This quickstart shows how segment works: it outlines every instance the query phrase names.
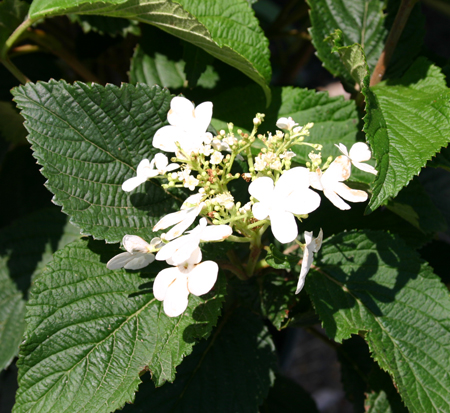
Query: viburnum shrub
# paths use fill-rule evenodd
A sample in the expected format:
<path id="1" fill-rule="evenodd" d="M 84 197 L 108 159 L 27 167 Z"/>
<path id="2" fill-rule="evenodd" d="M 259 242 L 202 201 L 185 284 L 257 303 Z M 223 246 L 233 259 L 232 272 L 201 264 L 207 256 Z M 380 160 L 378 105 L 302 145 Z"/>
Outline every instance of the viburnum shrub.
<path id="1" fill-rule="evenodd" d="M 295 382 L 286 378 L 289 342 L 278 330 L 303 327 L 337 352 L 344 389 L 356 412 L 450 412 L 450 301 L 442 256 L 449 250 L 447 226 L 450 159 L 450 95 L 445 75 L 449 67 L 422 44 L 425 31 L 421 5 L 413 0 L 301 1 L 297 2 L 236 0 L 211 1 L 95 0 L 4 0 L 0 2 L 0 60 L 3 65 L 0 84 L 0 181 L 3 185 L 0 247 L 0 408 L 20 412 L 274 412 L 318 412 L 313 398 Z M 347 98 L 313 90 L 317 85 L 313 48 L 324 67 L 320 75 L 345 87 Z M 6 396 L 15 393 L 14 408 Z"/>

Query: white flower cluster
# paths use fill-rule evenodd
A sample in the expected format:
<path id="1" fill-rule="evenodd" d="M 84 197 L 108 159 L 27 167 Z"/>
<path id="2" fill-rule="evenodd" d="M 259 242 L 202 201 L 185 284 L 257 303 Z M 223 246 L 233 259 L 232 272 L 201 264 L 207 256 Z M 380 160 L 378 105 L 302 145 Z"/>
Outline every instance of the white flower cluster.
<path id="1" fill-rule="evenodd" d="M 313 124 L 299 125 L 290 118 L 279 118 L 277 127 L 284 130 L 265 136 L 255 134 L 265 115 L 258 113 L 253 121 L 254 127 L 250 135 L 239 130 L 235 133 L 233 124 L 228 124 L 228 132 L 222 130 L 215 136 L 207 132 L 212 116 L 212 102 L 205 102 L 196 107 L 184 97 L 174 97 L 171 102 L 171 108 L 167 116 L 169 124 L 156 131 L 153 142 L 155 148 L 174 153 L 173 164 L 163 153 L 157 153 L 151 161 L 144 159 L 138 165 L 135 177 L 128 178 L 121 187 L 125 191 L 132 191 L 150 178 L 164 179 L 163 188 L 184 187 L 197 192 L 186 199 L 178 212 L 168 214 L 154 226 L 153 231 L 170 230 L 148 243 L 138 236 L 126 235 L 122 243 L 126 251 L 112 258 L 106 266 L 110 269 L 124 268 L 133 270 L 143 268 L 155 260 L 164 261 L 171 266 L 159 272 L 153 286 L 155 298 L 163 302 L 164 312 L 171 317 L 179 316 L 187 309 L 189 293 L 199 296 L 209 292 L 216 282 L 219 266 L 213 261 L 202 262 L 200 243 L 222 241 L 247 242 L 254 253 L 245 267 L 250 277 L 261 251 L 261 237 L 270 225 L 274 237 L 281 243 L 297 242 L 298 230 L 296 219 L 303 220 L 320 206 L 321 196 L 313 189 L 321 191 L 337 207 L 344 210 L 351 208 L 345 201 L 362 202 L 367 199 L 367 192 L 350 188 L 342 182 L 350 177 L 352 164 L 363 171 L 376 174 L 376 169 L 364 163 L 372 157 L 368 145 L 358 142 L 348 151 L 343 144 L 336 145 L 343 154 L 322 164 L 322 153 L 311 152 L 306 166 L 291 166 L 295 158 L 294 145 L 309 145 L 315 150 L 322 150 L 322 145 L 304 142 Z M 303 259 L 296 293 L 300 293 L 313 260 L 313 254 L 320 249 L 323 236 L 321 229 L 316 239 L 311 232 L 304 232 Z M 250 201 L 243 205 L 235 200 L 227 185 L 231 181 L 241 177 L 248 183 Z M 248 173 L 230 173 L 235 159 L 248 161 Z M 257 157 L 252 154 L 252 145 L 257 138 L 264 144 Z M 203 216 L 192 231 L 187 231 L 198 216 Z"/>

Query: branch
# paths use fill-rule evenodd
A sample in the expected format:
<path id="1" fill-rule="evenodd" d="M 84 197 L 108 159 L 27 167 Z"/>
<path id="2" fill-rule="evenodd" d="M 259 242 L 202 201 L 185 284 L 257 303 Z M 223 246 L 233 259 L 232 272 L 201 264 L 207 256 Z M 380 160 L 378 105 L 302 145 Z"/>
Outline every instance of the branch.
<path id="1" fill-rule="evenodd" d="M 370 80 L 370 86 L 374 86 L 382 80 L 388 66 L 391 58 L 411 12 L 418 0 L 402 0 L 402 1 L 393 24 L 390 31 L 383 51 L 381 54 Z"/>

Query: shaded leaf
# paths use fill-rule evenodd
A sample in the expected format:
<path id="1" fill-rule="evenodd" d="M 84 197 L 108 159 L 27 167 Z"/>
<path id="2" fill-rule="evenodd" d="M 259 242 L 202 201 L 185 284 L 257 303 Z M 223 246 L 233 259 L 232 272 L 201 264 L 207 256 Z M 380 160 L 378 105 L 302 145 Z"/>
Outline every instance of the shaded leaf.
<path id="1" fill-rule="evenodd" d="M 226 313 L 209 340 L 196 345 L 191 355 L 187 357 L 178 369 L 177 378 L 174 384 L 167 384 L 157 389 L 148 378 L 140 387 L 134 404 L 126 407 L 123 411 L 129 413 L 142 413 L 150 411 L 167 412 L 259 412 L 258 407 L 262 403 L 275 379 L 276 359 L 274 345 L 267 329 L 256 315 L 240 307 L 232 312 Z"/>
<path id="2" fill-rule="evenodd" d="M 140 30 L 136 21 L 120 18 L 114 18 L 103 16 L 69 14 L 70 21 L 79 23 L 85 33 L 93 31 L 103 35 L 107 34 L 113 37 L 119 36 L 126 37 L 128 33 L 138 36 L 140 35 Z"/>
<path id="3" fill-rule="evenodd" d="M 414 251 L 407 247 L 400 239 L 384 233 L 367 231 L 343 233 L 327 239 L 318 254 L 317 260 L 320 272 L 311 270 L 306 282 L 306 287 L 328 335 L 339 342 L 362 331 L 373 356 L 382 369 L 389 372 L 403 400 L 411 412 L 448 411 L 450 404 L 450 395 L 447 390 L 450 385 L 450 361 L 448 344 L 450 340 L 450 297 L 446 288 Z"/>
<path id="4" fill-rule="evenodd" d="M 81 14 L 93 14 L 133 19 L 154 25 L 203 49 L 213 56 L 238 69 L 255 81 L 263 88 L 267 101 L 270 102 L 270 90 L 267 86 L 271 78 L 270 55 L 268 47 L 268 41 L 259 25 L 253 11 L 245 0 L 226 0 L 219 2 L 200 2 L 189 0 L 167 1 L 162 2 L 155 0 L 124 1 L 120 0 L 79 0 L 68 3 L 63 0 L 35 0 L 30 9 L 30 19 L 35 20 L 47 17 L 70 13 Z"/>
<path id="5" fill-rule="evenodd" d="M 148 368 L 156 384 L 160 386 L 167 380 L 173 381 L 175 377 L 175 368 L 191 350 L 196 340 L 208 336 L 219 315 L 225 288 L 224 278 L 220 275 L 213 291 L 201 297 L 190 296 L 188 308 L 183 315 L 171 319 L 163 313 L 162 304 L 153 297 L 151 286 L 154 275 L 163 266 L 156 263 L 140 271 L 108 270 L 105 264 L 119 249 L 101 242 L 82 240 L 70 244 L 55 254 L 53 260 L 35 282 L 27 308 L 27 328 L 19 357 L 19 385 L 14 412 L 27 412 L 36 408 L 42 412 L 85 411 L 110 412 L 133 400 L 139 381 L 139 372 Z"/>
<path id="6" fill-rule="evenodd" d="M 279 412 L 288 413 L 296 413 L 300 412 L 305 413 L 319 413 L 315 402 L 311 395 L 296 383 L 289 379 L 277 374 L 274 386 L 270 389 L 269 394 L 261 410 L 260 411 L 264 413 L 275 413 Z"/>
<path id="7" fill-rule="evenodd" d="M 152 238 L 152 228 L 163 215 L 177 208 L 179 202 L 169 193 L 165 192 L 155 180 L 147 182 L 130 193 L 124 192 L 121 188 L 122 183 L 136 174 L 136 169 L 141 159 L 150 158 L 159 151 L 151 145 L 154 133 L 166 123 L 166 117 L 172 96 L 167 90 L 142 84 L 136 86 L 124 84 L 119 88 L 110 84 L 104 87 L 96 84 L 88 85 L 81 83 L 70 85 L 63 81 L 47 83 L 27 84 L 14 89 L 15 100 L 26 120 L 25 125 L 30 133 L 29 138 L 36 158 L 43 167 L 42 173 L 48 180 L 45 186 L 55 194 L 53 201 L 63 207 L 63 211 L 71 216 L 71 222 L 80 227 L 82 233 L 111 243 L 120 241 L 125 234 L 139 235 L 146 239 Z"/>
<path id="8" fill-rule="evenodd" d="M 27 132 L 23 125 L 24 120 L 14 107 L 12 102 L 0 102 L 0 135 L 4 137 L 5 140 L 16 144 L 20 144 L 27 143 L 26 136 L 27 136 Z"/>

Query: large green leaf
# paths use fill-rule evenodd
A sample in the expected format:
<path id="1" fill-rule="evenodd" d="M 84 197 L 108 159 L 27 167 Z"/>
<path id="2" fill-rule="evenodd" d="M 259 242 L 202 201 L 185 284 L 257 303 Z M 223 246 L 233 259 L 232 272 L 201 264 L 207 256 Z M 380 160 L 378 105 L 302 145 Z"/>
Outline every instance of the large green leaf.
<path id="1" fill-rule="evenodd" d="M 366 112 L 364 128 L 376 159 L 379 173 L 373 185 L 373 194 L 368 207 L 370 212 L 396 195 L 421 169 L 442 147 L 447 145 L 450 139 L 450 90 L 446 87 L 445 78 L 437 67 L 432 65 L 425 58 L 419 58 L 400 80 L 383 83 L 371 88 L 362 88 L 366 98 Z"/>
<path id="2" fill-rule="evenodd" d="M 382 369 L 390 373 L 403 400 L 411 412 L 433 412 L 448 411 L 450 407 L 450 353 L 449 347 L 450 337 L 450 297 L 447 289 L 433 273 L 430 267 L 422 262 L 417 254 L 399 239 L 385 233 L 365 231 L 340 234 L 326 240 L 317 257 L 319 271 L 311 271 L 306 283 L 307 290 L 329 336 L 339 342 L 357 333 L 364 334 L 372 355 Z"/>
<path id="3" fill-rule="evenodd" d="M 21 297 L 26 296 L 31 281 L 51 259 L 53 252 L 80 236 L 78 230 L 67 222 L 68 218 L 55 207 L 36 212 L 16 221 L 13 225 L 0 230 L 0 288 L 0 370 L 6 366 L 13 356 L 18 353 L 18 349 L 25 327 L 25 302 Z"/>
<path id="4" fill-rule="evenodd" d="M 151 144 L 154 133 L 166 123 L 166 117 L 172 96 L 167 90 L 140 84 L 136 86 L 123 84 L 121 88 L 111 85 L 104 87 L 96 84 L 88 85 L 81 83 L 70 85 L 64 82 L 51 81 L 47 83 L 28 84 L 14 89 L 15 100 L 22 111 L 34 153 L 39 163 L 44 166 L 42 173 L 48 180 L 46 186 L 55 194 L 54 202 L 63 207 L 63 211 L 71 216 L 71 222 L 80 227 L 83 234 L 111 242 L 119 242 L 125 234 L 133 234 L 148 238 L 152 236 L 152 228 L 159 218 L 177 207 L 178 203 L 171 194 L 167 193 L 153 180 L 129 193 L 122 191 L 121 184 L 127 179 L 135 175 L 137 166 L 142 159 L 151 157 L 158 152 Z"/>
<path id="5" fill-rule="evenodd" d="M 208 336 L 219 315 L 225 287 L 224 278 L 220 275 L 214 291 L 200 297 L 190 296 L 188 308 L 184 314 L 175 318 L 169 318 L 163 312 L 162 303 L 156 300 L 152 293 L 152 279 L 161 266 L 156 262 L 140 272 L 123 270 L 111 271 L 106 268 L 106 261 L 120 251 L 117 247 L 94 241 L 81 240 L 68 245 L 54 255 L 54 259 L 35 281 L 27 308 L 27 328 L 19 357 L 19 385 L 14 412 L 111 412 L 131 401 L 140 382 L 139 373 L 148 368 L 156 384 L 160 386 L 167 380 L 172 382 L 175 377 L 175 368 L 191 350 L 197 339 Z"/>
<path id="6" fill-rule="evenodd" d="M 177 379 L 174 384 L 167 384 L 157 389 L 150 380 L 146 380 L 139 389 L 134 405 L 125 407 L 124 412 L 133 413 L 142 413 L 152 411 L 160 413 L 173 412 L 231 412 L 259 412 L 258 407 L 262 403 L 275 379 L 276 360 L 275 349 L 269 332 L 259 317 L 241 307 L 225 314 L 221 321 L 209 340 L 196 345 L 192 353 L 177 370 Z"/>
<path id="7" fill-rule="evenodd" d="M 11 279 L 5 265 L 0 265 L 0 371 L 9 365 L 13 358 L 17 353 L 19 344 L 20 344 L 23 332 L 25 328 L 25 302 L 21 293 L 18 289 L 16 285 Z"/>
<path id="8" fill-rule="evenodd" d="M 147 0 L 79 0 L 68 2 L 64 0 L 37 0 L 32 3 L 29 14 L 32 21 L 47 17 L 70 13 L 79 14 L 93 14 L 133 19 L 156 26 L 203 49 L 213 56 L 238 69 L 262 86 L 265 92 L 267 101 L 270 101 L 270 90 L 267 86 L 271 78 L 270 55 L 268 47 L 268 41 L 259 25 L 253 11 L 245 0 L 225 0 L 218 2 L 212 2 L 188 0 L 169 1 Z"/>
<path id="9" fill-rule="evenodd" d="M 400 0 L 393 0 L 387 1 L 386 15 L 383 12 L 384 2 L 380 1 L 355 0 L 345 0 L 338 2 L 331 0 L 307 0 L 311 8 L 310 14 L 312 26 L 310 30 L 312 41 L 323 64 L 333 75 L 340 76 L 348 87 L 353 88 L 355 83 L 348 65 L 344 64 L 341 59 L 336 53 L 332 53 L 333 46 L 327 37 L 339 29 L 342 33 L 342 46 L 349 46 L 356 43 L 360 45 L 364 51 L 370 71 L 374 68 L 384 47 L 384 43 L 400 4 Z M 391 60 L 387 75 L 400 75 L 411 63 L 420 50 L 424 33 L 424 19 L 420 12 L 420 8 L 418 4 L 414 9 L 406 26 L 401 36 L 397 47 Z"/>

